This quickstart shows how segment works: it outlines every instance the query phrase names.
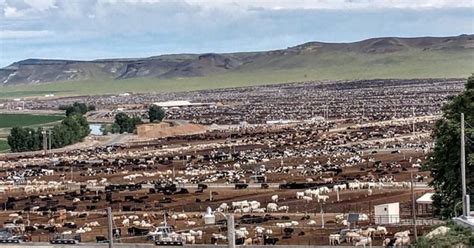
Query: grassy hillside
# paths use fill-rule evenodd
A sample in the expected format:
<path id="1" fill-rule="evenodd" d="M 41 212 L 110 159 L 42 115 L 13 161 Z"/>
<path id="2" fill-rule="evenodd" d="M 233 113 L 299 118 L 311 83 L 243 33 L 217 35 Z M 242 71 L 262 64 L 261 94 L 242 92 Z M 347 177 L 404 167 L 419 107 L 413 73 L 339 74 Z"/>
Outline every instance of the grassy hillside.
<path id="1" fill-rule="evenodd" d="M 0 87 L 0 98 L 13 98 L 31 96 L 40 96 L 50 93 L 57 95 L 89 95 L 128 92 L 160 92 L 183 91 L 247 86 L 274 83 L 280 83 L 311 80 L 344 80 L 386 78 L 461 78 L 471 75 L 474 71 L 474 49 L 460 49 L 430 50 L 413 49 L 396 52 L 371 54 L 366 53 L 331 51 L 320 51 L 298 54 L 293 53 L 258 57 L 251 64 L 243 65 L 236 70 L 219 74 L 208 75 L 199 77 L 188 77 L 167 79 L 157 78 L 136 78 L 120 80 L 100 79 L 72 82 L 32 85 L 16 85 Z"/>

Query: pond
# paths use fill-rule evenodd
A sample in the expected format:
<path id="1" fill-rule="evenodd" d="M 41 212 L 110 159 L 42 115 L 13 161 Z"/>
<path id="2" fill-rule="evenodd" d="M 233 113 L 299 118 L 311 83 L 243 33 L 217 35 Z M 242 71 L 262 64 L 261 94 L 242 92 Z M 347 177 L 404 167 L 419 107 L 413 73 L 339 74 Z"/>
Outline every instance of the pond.
<path id="1" fill-rule="evenodd" d="M 97 123 L 90 123 L 89 126 L 92 135 L 103 135 L 102 131 L 100 129 L 102 125 L 103 124 Z"/>

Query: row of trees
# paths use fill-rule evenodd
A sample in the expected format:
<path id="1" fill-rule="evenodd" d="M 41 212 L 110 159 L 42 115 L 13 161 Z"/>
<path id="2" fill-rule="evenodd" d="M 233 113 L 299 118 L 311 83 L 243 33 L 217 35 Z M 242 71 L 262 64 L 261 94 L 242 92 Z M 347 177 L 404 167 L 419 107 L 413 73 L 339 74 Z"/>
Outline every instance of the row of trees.
<path id="1" fill-rule="evenodd" d="M 75 102 L 71 105 L 63 105 L 59 106 L 60 111 L 61 110 L 65 110 L 65 112 L 66 116 L 77 115 L 84 115 L 89 111 L 95 111 L 96 109 L 97 108 L 93 105 L 87 105 L 84 103 Z"/>
<path id="2" fill-rule="evenodd" d="M 103 124 L 101 127 L 101 131 L 105 136 L 109 133 L 133 133 L 137 125 L 141 124 L 143 123 L 140 117 L 131 117 L 126 114 L 122 112 L 115 114 L 115 120 L 113 124 Z"/>
<path id="3" fill-rule="evenodd" d="M 124 113 L 120 112 L 115 115 L 115 120 L 113 124 L 109 125 L 105 124 L 101 126 L 101 130 L 103 134 L 114 133 L 133 133 L 137 125 L 142 124 L 143 122 L 140 117 L 131 117 Z M 155 105 L 151 105 L 148 110 L 148 114 L 150 122 L 159 123 L 164 119 L 166 113 L 163 108 Z"/>
<path id="4" fill-rule="evenodd" d="M 83 140 L 90 132 L 89 125 L 85 117 L 80 115 L 67 116 L 60 124 L 54 126 L 51 130 L 51 148 L 60 148 Z M 13 127 L 8 138 L 8 143 L 12 152 L 20 152 L 41 150 L 43 142 L 43 134 L 44 129 L 40 127 L 36 129 L 20 127 Z"/>
<path id="5" fill-rule="evenodd" d="M 73 109 L 60 123 L 52 127 L 50 131 L 51 133 L 51 148 L 60 148 L 81 141 L 90 133 L 89 124 L 84 116 L 83 116 L 79 106 L 82 106 L 75 103 L 75 106 L 67 109 Z M 41 150 L 43 145 L 43 133 L 44 129 L 40 127 L 36 129 L 25 127 L 15 127 L 11 129 L 10 134 L 7 139 L 9 145 L 12 152 L 20 152 Z"/>

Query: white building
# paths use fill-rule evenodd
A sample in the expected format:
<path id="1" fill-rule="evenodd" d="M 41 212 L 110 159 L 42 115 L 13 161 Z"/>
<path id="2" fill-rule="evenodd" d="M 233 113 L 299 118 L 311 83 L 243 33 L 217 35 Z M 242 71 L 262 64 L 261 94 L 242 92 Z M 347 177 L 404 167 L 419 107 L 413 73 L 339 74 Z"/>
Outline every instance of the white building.
<path id="1" fill-rule="evenodd" d="M 186 100 L 176 100 L 178 101 L 174 101 L 156 102 L 152 104 L 165 108 L 175 108 L 191 106 L 213 106 L 216 104 L 214 103 L 192 103 Z"/>
<path id="2" fill-rule="evenodd" d="M 400 222 L 400 209 L 399 202 L 394 202 L 396 203 L 389 203 L 377 205 L 374 207 L 375 221 L 376 224 L 396 224 Z"/>

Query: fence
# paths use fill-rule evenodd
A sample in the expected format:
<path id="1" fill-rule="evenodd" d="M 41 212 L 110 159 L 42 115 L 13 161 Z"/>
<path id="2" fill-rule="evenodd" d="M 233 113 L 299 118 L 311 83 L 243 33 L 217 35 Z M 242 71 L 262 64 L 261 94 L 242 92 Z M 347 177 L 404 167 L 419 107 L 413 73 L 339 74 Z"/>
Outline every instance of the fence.
<path id="1" fill-rule="evenodd" d="M 376 216 L 375 214 L 372 218 L 371 223 L 387 225 L 412 225 L 414 224 L 412 216 L 389 215 L 382 215 Z M 446 224 L 446 221 L 441 220 L 433 218 L 421 218 L 417 217 L 416 222 L 416 224 L 422 226 L 439 225 Z"/>
<path id="2" fill-rule="evenodd" d="M 398 215 L 375 215 L 374 214 L 372 223 L 379 224 L 399 224 L 400 222 L 400 216 Z"/>

